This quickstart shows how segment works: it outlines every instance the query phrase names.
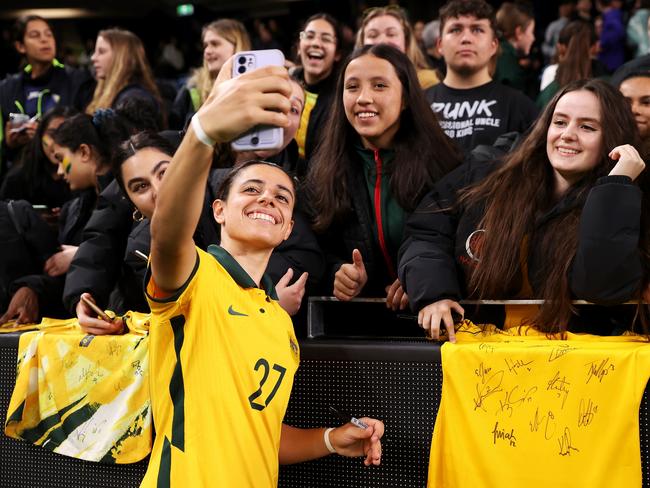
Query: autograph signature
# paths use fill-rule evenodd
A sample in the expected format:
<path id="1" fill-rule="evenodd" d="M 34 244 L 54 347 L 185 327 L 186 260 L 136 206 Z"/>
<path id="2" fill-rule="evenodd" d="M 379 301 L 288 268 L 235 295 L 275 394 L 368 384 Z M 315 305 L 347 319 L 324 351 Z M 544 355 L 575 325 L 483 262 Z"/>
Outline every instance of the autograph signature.
<path id="1" fill-rule="evenodd" d="M 514 428 L 507 432 L 506 429 L 498 429 L 499 423 L 497 421 L 493 430 L 491 433 L 493 434 L 493 444 L 496 445 L 497 439 L 502 439 L 508 441 L 510 447 L 516 447 L 516 437 L 514 432 Z"/>
<path id="2" fill-rule="evenodd" d="M 490 396 L 496 393 L 503 391 L 501 384 L 503 380 L 504 371 L 502 370 L 492 374 L 482 385 L 477 384 L 476 389 L 477 397 L 473 398 L 474 406 L 474 410 L 481 408 L 485 411 L 487 411 L 483 405 L 484 401 Z"/>
<path id="3" fill-rule="evenodd" d="M 574 350 L 578 349 L 577 347 L 573 347 L 567 344 L 563 344 L 553 348 L 549 356 L 548 363 L 558 359 L 562 357 L 566 354 Z"/>
<path id="4" fill-rule="evenodd" d="M 586 384 L 589 384 L 590 380 L 595 377 L 602 383 L 603 378 L 609 374 L 610 372 L 615 370 L 614 364 L 608 363 L 610 358 L 606 358 L 596 365 L 597 361 L 584 364 L 590 368 L 588 368 Z"/>
<path id="5" fill-rule="evenodd" d="M 566 376 L 560 377 L 559 370 L 552 379 L 548 381 L 547 386 L 547 391 L 556 391 L 557 396 L 558 398 L 562 397 L 562 407 L 563 409 L 567 397 L 569 393 L 569 389 L 570 383 L 566 380 Z"/>
<path id="6" fill-rule="evenodd" d="M 531 432 L 537 432 L 542 424 L 544 424 L 544 436 L 546 440 L 550 440 L 554 434 L 556 428 L 555 417 L 552 411 L 549 410 L 547 414 L 540 417 L 539 411 L 539 407 L 537 407 L 533 419 L 529 423 L 530 428 Z"/>
<path id="7" fill-rule="evenodd" d="M 533 360 L 526 362 L 519 359 L 513 361 L 512 359 L 505 358 L 504 360 L 507 366 L 509 371 L 517 376 L 517 370 L 526 367 L 527 371 L 531 371 L 531 368 L 527 366 L 534 362 Z"/>
<path id="8" fill-rule="evenodd" d="M 519 396 L 515 393 L 519 389 L 519 385 L 515 385 L 511 390 L 505 393 L 503 400 L 499 400 L 500 411 L 502 412 L 506 411 L 509 417 L 512 417 L 513 407 L 520 406 L 527 402 L 532 402 L 532 395 L 536 392 L 538 388 L 534 386 L 527 390 L 522 389 L 523 394 Z"/>
<path id="9" fill-rule="evenodd" d="M 584 398 L 580 400 L 578 415 L 578 427 L 585 427 L 591 424 L 593 420 L 595 415 L 598 411 L 598 405 L 595 405 L 590 398 L 587 403 Z"/>
<path id="10" fill-rule="evenodd" d="M 579 449 L 571 445 L 571 435 L 568 427 L 565 427 L 564 432 L 562 436 L 558 438 L 559 450 L 559 455 L 564 456 L 571 455 L 571 451 L 579 452 Z"/>
<path id="11" fill-rule="evenodd" d="M 493 368 L 486 368 L 483 363 L 482 361 L 477 368 L 475 370 L 475 375 L 481 378 L 482 383 L 485 383 L 485 379 L 487 374 L 489 374 L 492 369 Z"/>

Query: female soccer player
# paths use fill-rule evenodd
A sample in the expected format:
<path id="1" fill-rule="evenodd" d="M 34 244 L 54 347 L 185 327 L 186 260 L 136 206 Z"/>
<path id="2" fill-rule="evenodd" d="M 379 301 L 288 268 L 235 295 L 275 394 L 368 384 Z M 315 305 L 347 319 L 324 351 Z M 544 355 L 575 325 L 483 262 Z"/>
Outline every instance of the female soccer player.
<path id="1" fill-rule="evenodd" d="M 300 354 L 289 317 L 275 300 L 274 288 L 264 274 L 272 249 L 289 236 L 296 193 L 291 179 L 278 167 L 260 162 L 239 166 L 224 180 L 213 206 L 215 219 L 221 226 L 221 246 L 211 246 L 207 253 L 196 248 L 191 238 L 201 209 L 215 142 L 228 142 L 258 123 L 287 127 L 291 88 L 285 68 L 273 67 L 259 69 L 229 81 L 230 61 L 223 68 L 209 97 L 194 117 L 187 134 L 169 166 L 159 192 L 151 224 L 151 250 L 147 294 L 153 314 L 150 331 L 151 367 L 156 374 L 151 387 L 153 413 L 157 435 L 143 486 L 252 486 L 271 487 L 277 485 L 278 465 L 317 458 L 334 451 L 347 456 L 364 456 L 367 465 L 380 463 L 382 423 L 373 419 L 363 419 L 369 426 L 364 430 L 349 423 L 336 429 L 297 429 L 282 424 Z"/>

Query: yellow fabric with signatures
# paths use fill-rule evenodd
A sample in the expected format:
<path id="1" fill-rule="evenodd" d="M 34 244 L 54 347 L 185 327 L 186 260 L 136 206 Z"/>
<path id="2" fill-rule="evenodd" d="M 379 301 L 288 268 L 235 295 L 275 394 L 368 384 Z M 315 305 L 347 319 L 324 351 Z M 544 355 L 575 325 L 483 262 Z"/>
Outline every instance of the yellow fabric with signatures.
<path id="1" fill-rule="evenodd" d="M 89 336 L 80 329 L 77 319 L 59 320 L 45 318 L 40 324 L 16 326 L 11 323 L 3 325 L 0 331 L 4 333 L 20 330 L 37 329 L 22 334 L 19 343 L 16 383 L 6 416 L 5 432 L 8 436 L 28 441 L 57 453 L 85 460 L 109 463 L 134 463 L 146 457 L 151 449 L 152 439 L 148 376 L 148 334 L 149 315 L 129 312 L 124 318 L 129 330 L 128 334 L 113 336 Z"/>
<path id="2" fill-rule="evenodd" d="M 568 333 L 567 340 L 552 340 L 528 328 L 516 328 L 503 332 L 491 326 L 477 326 L 466 320 L 456 334 L 457 344 L 447 343 L 442 346 L 443 381 L 442 398 L 435 426 L 430 455 L 428 487 L 435 487 L 545 487 L 640 487 L 642 482 L 639 431 L 639 407 L 650 373 L 650 344 L 639 336 L 600 337 Z"/>

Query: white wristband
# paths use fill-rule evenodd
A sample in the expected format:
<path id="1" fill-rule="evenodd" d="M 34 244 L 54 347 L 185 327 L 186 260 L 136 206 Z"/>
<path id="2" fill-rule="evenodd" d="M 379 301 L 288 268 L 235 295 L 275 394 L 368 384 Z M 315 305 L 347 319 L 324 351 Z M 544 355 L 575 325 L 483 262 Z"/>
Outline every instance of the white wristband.
<path id="1" fill-rule="evenodd" d="M 213 147 L 217 143 L 207 135 L 204 130 L 202 126 L 198 117 L 198 113 L 195 113 L 191 119 L 191 124 L 197 139 L 207 146 Z"/>
<path id="2" fill-rule="evenodd" d="M 323 435 L 325 445 L 330 453 L 335 453 L 337 452 L 330 442 L 329 436 L 330 432 L 334 430 L 334 428 L 327 428 L 324 432 L 324 437 Z"/>

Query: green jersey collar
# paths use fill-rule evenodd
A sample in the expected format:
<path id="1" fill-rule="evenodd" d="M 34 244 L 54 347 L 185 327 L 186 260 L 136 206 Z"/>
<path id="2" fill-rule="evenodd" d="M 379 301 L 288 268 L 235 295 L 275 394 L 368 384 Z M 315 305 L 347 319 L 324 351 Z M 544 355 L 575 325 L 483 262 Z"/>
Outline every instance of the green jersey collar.
<path id="1" fill-rule="evenodd" d="M 219 246 L 214 244 L 209 246 L 207 250 L 231 276 L 240 287 L 245 288 L 258 288 L 258 286 L 250 276 L 241 266 L 226 250 Z M 261 284 L 267 295 L 273 299 L 278 300 L 274 285 L 270 277 L 265 273 L 262 277 Z"/>

